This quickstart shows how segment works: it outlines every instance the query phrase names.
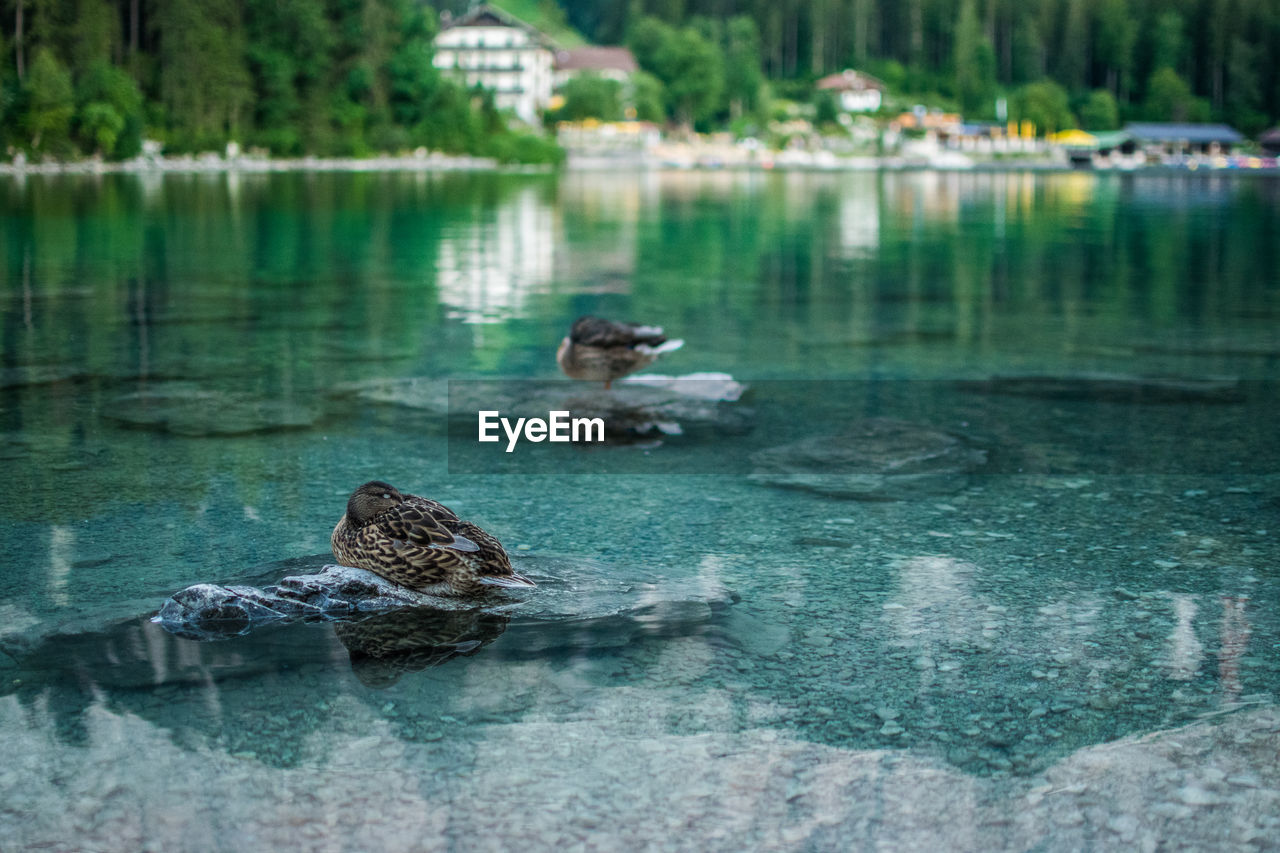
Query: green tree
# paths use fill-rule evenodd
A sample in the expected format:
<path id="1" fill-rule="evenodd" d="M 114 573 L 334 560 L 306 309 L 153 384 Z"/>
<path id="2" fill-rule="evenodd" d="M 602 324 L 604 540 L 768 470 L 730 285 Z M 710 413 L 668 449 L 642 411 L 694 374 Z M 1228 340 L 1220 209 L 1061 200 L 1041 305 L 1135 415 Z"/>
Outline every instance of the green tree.
<path id="1" fill-rule="evenodd" d="M 83 74 L 76 88 L 77 109 L 76 120 L 76 136 L 83 150 L 95 152 L 108 157 L 123 158 L 135 156 L 140 152 L 144 122 L 144 98 L 135 81 L 127 72 L 104 61 L 97 61 Z"/>
<path id="2" fill-rule="evenodd" d="M 251 97 L 251 79 L 245 63 L 244 35 L 239 16 L 239 7 L 235 0 L 167 0 L 153 8 L 153 19 L 159 35 L 159 59 L 162 69 L 159 88 L 160 100 L 166 112 L 172 144 L 181 149 L 216 147 L 239 132 L 243 112 Z"/>
<path id="3" fill-rule="evenodd" d="M 42 48 L 37 51 L 23 82 L 23 95 L 25 103 L 24 126 L 28 134 L 31 148 L 38 151 L 47 151 L 54 154 L 64 154 L 70 149 L 69 130 L 75 107 L 71 75 L 48 48 Z"/>
<path id="4" fill-rule="evenodd" d="M 425 104 L 435 89 L 441 85 L 441 77 L 433 62 L 432 38 L 436 35 L 434 22 L 426 15 L 420 6 L 406 12 L 401 41 L 388 61 L 389 101 L 393 120 L 399 124 L 420 130 L 425 118 Z"/>
<path id="5" fill-rule="evenodd" d="M 741 15 L 731 18 L 726 29 L 725 70 L 725 94 L 728 100 L 728 110 L 731 118 L 736 118 L 758 109 L 760 105 L 760 93 L 764 80 L 761 68 L 762 58 L 760 35 L 755 23 L 749 16 Z"/>
<path id="6" fill-rule="evenodd" d="M 1082 127 L 1087 130 L 1113 130 L 1119 127 L 1120 122 L 1118 104 L 1115 97 L 1107 89 L 1096 89 L 1091 92 L 1086 100 L 1080 107 L 1079 116 Z"/>
<path id="7" fill-rule="evenodd" d="M 336 38 L 332 21 L 328 18 L 323 0 L 245 0 L 246 59 L 253 86 L 252 114 L 253 141 L 277 153 L 294 154 L 327 149 L 330 132 L 327 104 L 332 84 L 333 49 Z"/>
<path id="8" fill-rule="evenodd" d="M 1170 10 L 1162 13 L 1157 17 L 1150 41 L 1151 67 L 1153 72 L 1165 68 L 1178 69 L 1182 64 L 1186 45 L 1183 17 L 1176 11 Z"/>
<path id="9" fill-rule="evenodd" d="M 1226 107 L 1227 115 L 1232 124 L 1247 134 L 1256 134 L 1266 129 L 1267 117 L 1261 110 L 1262 100 L 1259 71 L 1262 66 L 1259 50 L 1238 35 L 1231 43 L 1230 55 L 1226 70 Z"/>
<path id="10" fill-rule="evenodd" d="M 686 127 L 692 126 L 694 122 L 709 118 L 719 104 L 723 89 L 724 71 L 724 58 L 720 49 L 693 28 L 689 27 L 675 32 L 660 48 L 654 59 L 656 75 L 663 81 L 668 99 L 670 113 L 677 122 Z"/>
<path id="11" fill-rule="evenodd" d="M 564 100 L 563 106 L 556 115 L 557 120 L 578 121 L 589 117 L 605 121 L 616 121 L 622 119 L 622 86 L 620 82 L 592 73 L 581 73 L 568 80 L 561 89 Z"/>
<path id="12" fill-rule="evenodd" d="M 628 44 L 639 66 L 650 73 L 655 73 L 658 55 L 663 46 L 674 36 L 674 29 L 655 17 L 645 17 L 638 20 L 631 28 L 628 34 Z"/>
<path id="13" fill-rule="evenodd" d="M 1190 86 L 1175 70 L 1169 67 L 1163 67 L 1153 74 L 1147 85 L 1147 94 L 1143 110 L 1147 118 L 1154 121 L 1172 121 L 1179 122 L 1208 120 L 1208 105 L 1194 96 Z"/>
<path id="14" fill-rule="evenodd" d="M 1106 67 L 1106 86 L 1114 96 L 1121 97 L 1131 66 L 1138 25 L 1130 5 L 1130 0 L 1099 0 L 1095 25 L 1094 60 Z"/>
<path id="15" fill-rule="evenodd" d="M 1068 93 L 1061 85 L 1052 80 L 1045 79 L 1022 87 L 1015 92 L 1011 106 L 1011 115 L 1017 121 L 1031 121 L 1039 134 L 1045 135 L 1074 127 L 1075 122 L 1070 110 Z"/>
<path id="16" fill-rule="evenodd" d="M 1079 90 L 1087 86 L 1088 69 L 1091 61 L 1086 0 L 1066 0 L 1066 16 L 1054 71 L 1054 81 L 1071 90 Z"/>
<path id="17" fill-rule="evenodd" d="M 637 120 L 658 123 L 665 121 L 665 94 L 662 82 L 649 72 L 639 71 L 632 74 L 629 81 L 629 93 L 627 97 Z"/>
<path id="18" fill-rule="evenodd" d="M 1040 79 L 1046 73 L 1045 49 L 1035 17 L 1029 10 L 1024 10 L 1014 26 L 1009 47 L 1011 68 L 1010 76 L 1012 82 L 1023 83 Z"/>
<path id="19" fill-rule="evenodd" d="M 990 42 L 985 38 L 977 12 L 975 0 L 962 0 L 956 27 L 953 54 L 953 67 L 956 95 L 964 113 L 986 113 L 990 110 L 995 90 L 995 56 Z"/>
<path id="20" fill-rule="evenodd" d="M 72 55 L 78 68 L 86 68 L 98 62 L 110 62 L 120 45 L 120 28 L 117 10 L 105 0 L 76 0 L 74 21 L 71 25 Z"/>

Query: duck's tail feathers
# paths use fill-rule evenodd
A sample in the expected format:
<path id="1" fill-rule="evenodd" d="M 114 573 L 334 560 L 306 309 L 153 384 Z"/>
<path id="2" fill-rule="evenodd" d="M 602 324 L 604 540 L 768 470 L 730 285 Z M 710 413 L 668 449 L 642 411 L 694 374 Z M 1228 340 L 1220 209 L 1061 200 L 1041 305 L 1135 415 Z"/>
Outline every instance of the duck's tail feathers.
<path id="1" fill-rule="evenodd" d="M 654 346 L 643 344 L 638 345 L 636 349 L 649 355 L 656 357 L 665 353 L 674 351 L 680 349 L 684 344 L 683 339 L 673 339 Z"/>
<path id="2" fill-rule="evenodd" d="M 536 587 L 535 583 L 527 578 L 518 574 L 514 573 L 510 575 L 496 576 L 486 576 L 479 578 L 480 583 L 505 588 L 521 588 Z"/>

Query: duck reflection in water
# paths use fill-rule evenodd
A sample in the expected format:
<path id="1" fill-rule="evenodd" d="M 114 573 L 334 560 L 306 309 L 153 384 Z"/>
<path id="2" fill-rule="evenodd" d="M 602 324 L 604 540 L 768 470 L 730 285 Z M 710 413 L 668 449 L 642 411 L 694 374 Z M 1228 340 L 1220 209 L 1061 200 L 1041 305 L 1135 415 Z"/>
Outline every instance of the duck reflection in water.
<path id="1" fill-rule="evenodd" d="M 353 671 L 363 685 L 377 689 L 384 689 L 396 683 L 403 674 L 420 671 L 443 664 L 456 657 L 473 655 L 505 632 L 510 617 L 477 609 L 461 610 L 443 610 L 415 607 L 378 614 L 362 620 L 340 622 L 334 625 L 335 634 L 349 652 Z"/>

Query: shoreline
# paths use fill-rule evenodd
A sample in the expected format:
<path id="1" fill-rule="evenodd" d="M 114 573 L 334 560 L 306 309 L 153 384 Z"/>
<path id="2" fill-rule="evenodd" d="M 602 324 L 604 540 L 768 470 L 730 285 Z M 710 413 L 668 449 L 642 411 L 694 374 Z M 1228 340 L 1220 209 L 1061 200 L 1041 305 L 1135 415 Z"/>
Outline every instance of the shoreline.
<path id="1" fill-rule="evenodd" d="M 1242 166 L 1227 162 L 1077 167 L 1070 163 L 1044 157 L 993 160 L 946 157 L 918 158 L 897 156 L 833 158 L 810 162 L 784 158 L 751 162 L 719 162 L 700 160 L 675 160 L 658 157 L 617 157 L 570 154 L 561 169 L 567 172 L 637 172 L 670 171 L 757 173 L 842 173 L 935 171 L 939 172 L 1014 173 L 1023 172 L 1140 175 L 1280 175 L 1280 165 Z M 492 158 L 442 154 L 386 155 L 367 158 L 271 158 L 248 156 L 229 158 L 209 153 L 197 156 L 143 157 L 113 162 L 94 159 L 64 162 L 0 162 L 0 175 L 20 177 L 31 175 L 70 175 L 261 174 L 295 172 L 413 172 L 420 173 L 493 172 L 520 174 L 551 174 L 558 168 L 547 165 L 503 164 Z"/>

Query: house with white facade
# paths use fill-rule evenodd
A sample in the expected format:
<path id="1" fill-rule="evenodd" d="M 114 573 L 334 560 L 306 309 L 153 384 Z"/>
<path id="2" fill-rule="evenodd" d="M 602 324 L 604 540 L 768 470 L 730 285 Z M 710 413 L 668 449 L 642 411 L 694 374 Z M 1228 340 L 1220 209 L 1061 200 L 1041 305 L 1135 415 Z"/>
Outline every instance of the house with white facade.
<path id="1" fill-rule="evenodd" d="M 499 109 L 511 109 L 518 118 L 535 126 L 551 98 L 555 47 L 546 36 L 531 26 L 492 6 L 481 4 L 464 15 L 454 18 L 442 15 L 441 30 L 435 39 L 435 67 L 454 75 L 469 88 L 479 86 L 494 93 L 495 102 Z"/>
<path id="2" fill-rule="evenodd" d="M 846 112 L 874 112 L 880 108 L 885 84 L 877 78 L 865 73 L 849 69 L 819 79 L 816 84 L 818 89 L 831 91 L 837 97 L 840 109 Z"/>

